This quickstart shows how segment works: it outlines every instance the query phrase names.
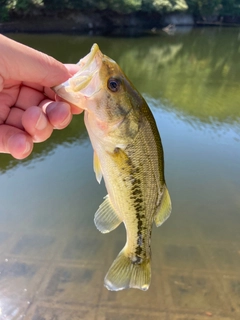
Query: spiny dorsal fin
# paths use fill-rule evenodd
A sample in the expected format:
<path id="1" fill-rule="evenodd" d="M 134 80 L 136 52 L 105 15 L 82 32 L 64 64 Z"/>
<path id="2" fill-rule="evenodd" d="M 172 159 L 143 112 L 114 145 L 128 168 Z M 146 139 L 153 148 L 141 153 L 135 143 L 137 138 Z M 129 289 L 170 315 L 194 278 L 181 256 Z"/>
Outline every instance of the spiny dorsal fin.
<path id="1" fill-rule="evenodd" d="M 95 151 L 94 152 L 93 161 L 95 176 L 96 174 L 96 178 L 99 184 L 100 184 L 102 178 L 102 174 L 100 162 L 98 157 Z"/>
<path id="2" fill-rule="evenodd" d="M 131 260 L 126 254 L 125 251 L 126 251 L 125 246 L 114 261 L 107 274 L 105 278 L 104 283 L 107 289 L 113 291 L 117 291 L 129 288 L 134 288 L 139 289 L 144 291 L 148 290 L 150 284 L 151 276 L 151 271 L 150 260 L 143 261 L 141 264 L 134 264 Z"/>
<path id="3" fill-rule="evenodd" d="M 115 229 L 122 221 L 115 212 L 109 199 L 109 198 L 108 194 L 104 199 L 105 199 L 95 214 L 94 221 L 96 226 L 99 231 L 103 233 L 107 233 Z"/>
<path id="4" fill-rule="evenodd" d="M 172 208 L 170 196 L 167 188 L 166 185 L 165 185 L 163 189 L 163 193 L 161 201 L 160 208 L 156 215 L 155 214 L 154 220 L 157 227 L 161 226 L 167 219 L 170 216 Z"/>

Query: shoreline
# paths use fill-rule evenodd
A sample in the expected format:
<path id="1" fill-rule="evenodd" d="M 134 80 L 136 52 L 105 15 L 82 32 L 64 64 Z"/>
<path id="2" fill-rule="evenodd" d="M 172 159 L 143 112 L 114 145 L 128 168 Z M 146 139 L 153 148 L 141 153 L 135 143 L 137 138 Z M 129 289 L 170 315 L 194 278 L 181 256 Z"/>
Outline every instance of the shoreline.
<path id="1" fill-rule="evenodd" d="M 65 14 L 65 16 L 48 16 L 38 15 L 31 17 L 25 17 L 12 20 L 12 21 L 0 23 L 0 33 L 65 33 L 96 34 L 102 35 L 107 34 L 111 34 L 118 30 L 125 34 L 131 33 L 131 30 L 135 30 L 136 35 L 138 33 L 150 32 L 152 29 L 161 30 L 167 26 L 172 25 L 178 27 L 209 27 L 213 26 L 224 27 L 234 27 L 239 26 L 238 19 L 226 22 L 224 18 L 217 21 L 217 17 L 210 17 L 204 21 L 195 20 L 193 16 L 189 14 L 171 14 L 163 16 L 159 14 L 136 13 L 123 15 L 111 12 L 94 12 L 86 14 L 79 12 L 70 12 Z"/>

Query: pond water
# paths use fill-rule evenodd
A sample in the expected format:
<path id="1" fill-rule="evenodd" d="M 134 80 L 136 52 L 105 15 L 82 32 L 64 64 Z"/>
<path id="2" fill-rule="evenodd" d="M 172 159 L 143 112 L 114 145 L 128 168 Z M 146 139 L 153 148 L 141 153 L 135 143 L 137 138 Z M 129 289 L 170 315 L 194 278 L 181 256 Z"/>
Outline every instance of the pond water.
<path id="1" fill-rule="evenodd" d="M 89 319 L 102 320 L 135 319 L 186 320 L 206 320 L 210 318 L 219 320 L 240 319 L 240 112 L 240 28 L 206 28 L 189 30 L 178 29 L 174 35 L 162 33 L 149 36 L 127 37 L 109 37 L 50 34 L 39 35 L 8 34 L 9 37 L 47 53 L 66 63 L 75 63 L 88 52 L 95 41 L 103 52 L 116 60 L 147 101 L 155 117 L 162 140 L 165 154 L 165 174 L 173 205 L 172 216 L 159 228 L 153 227 L 152 248 L 152 283 L 147 293 L 134 289 L 111 293 L 103 285 L 104 276 L 125 242 L 125 231 L 123 226 L 104 236 L 95 227 L 93 220 L 94 214 L 106 193 L 104 184 L 98 185 L 92 167 L 92 150 L 84 124 L 82 115 L 75 116 L 70 126 L 63 131 L 55 131 L 48 141 L 36 145 L 32 155 L 24 161 L 13 160 L 9 155 L 0 154 L 0 319 L 65 320 Z"/>

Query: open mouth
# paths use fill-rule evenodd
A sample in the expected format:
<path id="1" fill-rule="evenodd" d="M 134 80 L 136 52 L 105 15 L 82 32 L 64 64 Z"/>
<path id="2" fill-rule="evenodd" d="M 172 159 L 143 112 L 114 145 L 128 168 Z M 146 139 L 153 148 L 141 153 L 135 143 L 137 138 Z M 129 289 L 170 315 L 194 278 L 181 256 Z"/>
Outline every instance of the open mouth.
<path id="1" fill-rule="evenodd" d="M 84 95 L 91 96 L 94 92 L 94 90 L 87 90 L 87 87 L 94 77 L 94 76 L 99 70 L 101 65 L 102 57 L 103 56 L 97 44 L 94 44 L 91 49 L 90 53 L 80 60 L 77 64 L 80 68 L 78 72 L 65 82 L 52 88 L 54 92 L 65 100 L 70 102 L 78 106 L 78 100 Z"/>

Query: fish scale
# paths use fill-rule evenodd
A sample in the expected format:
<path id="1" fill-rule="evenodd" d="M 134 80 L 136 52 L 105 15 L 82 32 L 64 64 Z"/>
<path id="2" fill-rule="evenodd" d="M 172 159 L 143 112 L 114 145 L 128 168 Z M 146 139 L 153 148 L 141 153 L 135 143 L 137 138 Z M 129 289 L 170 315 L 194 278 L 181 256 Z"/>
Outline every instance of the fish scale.
<path id="1" fill-rule="evenodd" d="M 164 176 L 164 161 L 163 150 L 159 133 L 153 116 L 145 100 L 126 76 L 116 62 L 101 53 L 99 47 L 95 44 L 88 55 L 79 61 L 80 70 L 74 76 L 64 83 L 53 88 L 56 93 L 65 100 L 74 104 L 84 110 L 85 114 L 84 120 L 94 151 L 94 170 L 99 184 L 103 176 L 108 194 L 95 214 L 94 221 L 97 228 L 103 233 L 111 232 L 123 222 L 125 226 L 127 239 L 126 244 L 112 264 L 104 280 L 107 289 L 116 291 L 129 288 L 134 288 L 145 290 L 149 288 L 151 277 L 151 249 L 150 245 L 153 221 L 158 227 L 168 218 L 171 212 L 171 202 Z"/>

